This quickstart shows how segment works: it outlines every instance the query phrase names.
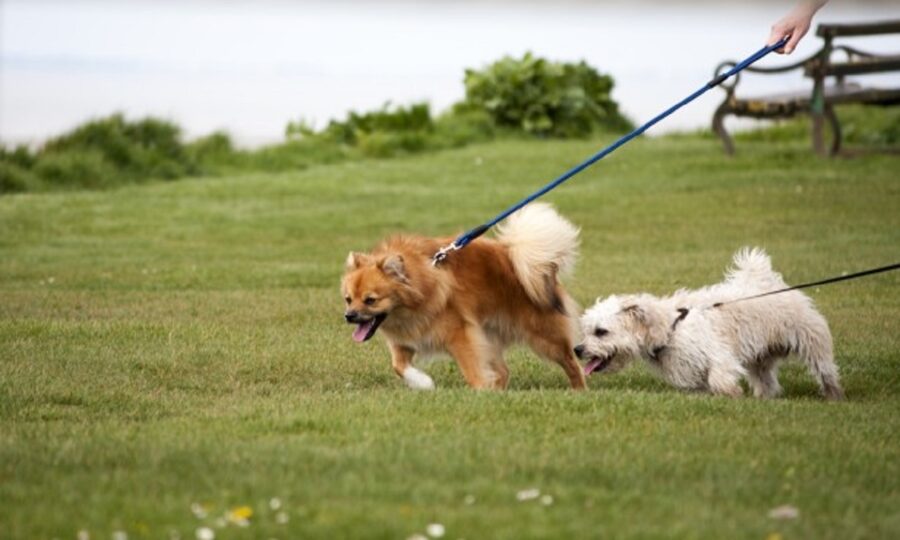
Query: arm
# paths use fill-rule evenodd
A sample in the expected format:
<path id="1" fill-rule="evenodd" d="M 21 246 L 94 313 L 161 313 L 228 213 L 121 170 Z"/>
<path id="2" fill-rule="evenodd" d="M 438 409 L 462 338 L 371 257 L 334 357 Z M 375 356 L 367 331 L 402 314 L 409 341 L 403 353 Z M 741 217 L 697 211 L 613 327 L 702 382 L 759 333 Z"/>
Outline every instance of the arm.
<path id="1" fill-rule="evenodd" d="M 776 51 L 783 54 L 791 54 L 797 45 L 810 28 L 812 19 L 816 12 L 826 4 L 828 0 L 800 0 L 793 10 L 780 20 L 773 25 L 770 36 L 767 43 L 771 45 L 777 42 L 784 37 L 791 36 L 785 47 Z"/>

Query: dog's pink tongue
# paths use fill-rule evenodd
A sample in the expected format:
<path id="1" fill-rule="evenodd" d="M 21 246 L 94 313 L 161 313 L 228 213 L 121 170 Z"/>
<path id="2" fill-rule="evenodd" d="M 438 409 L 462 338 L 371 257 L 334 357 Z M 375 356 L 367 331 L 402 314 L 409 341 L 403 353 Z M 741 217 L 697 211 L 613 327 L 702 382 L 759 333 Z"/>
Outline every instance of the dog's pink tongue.
<path id="1" fill-rule="evenodd" d="M 352 337 L 356 342 L 361 342 L 365 341 L 369 331 L 374 323 L 374 319 L 372 320 L 358 324 L 356 328 L 353 332 Z"/>
<path id="2" fill-rule="evenodd" d="M 584 375 L 590 375 L 603 363 L 603 359 L 594 359 L 587 363 L 584 367 Z"/>

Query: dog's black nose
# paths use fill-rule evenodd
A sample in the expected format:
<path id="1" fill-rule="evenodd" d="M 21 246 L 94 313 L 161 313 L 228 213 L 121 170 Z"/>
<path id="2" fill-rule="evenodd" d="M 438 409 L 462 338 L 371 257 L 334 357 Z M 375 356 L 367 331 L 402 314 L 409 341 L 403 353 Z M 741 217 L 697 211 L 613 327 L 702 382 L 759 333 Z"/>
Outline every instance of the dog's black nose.
<path id="1" fill-rule="evenodd" d="M 349 311 L 345 312 L 345 320 L 349 323 L 356 322 L 359 316 L 358 312 L 354 311 Z"/>
<path id="2" fill-rule="evenodd" d="M 574 351 L 575 355 L 579 358 L 583 358 L 584 351 L 585 349 L 584 345 L 579 345 L 574 348 Z"/>

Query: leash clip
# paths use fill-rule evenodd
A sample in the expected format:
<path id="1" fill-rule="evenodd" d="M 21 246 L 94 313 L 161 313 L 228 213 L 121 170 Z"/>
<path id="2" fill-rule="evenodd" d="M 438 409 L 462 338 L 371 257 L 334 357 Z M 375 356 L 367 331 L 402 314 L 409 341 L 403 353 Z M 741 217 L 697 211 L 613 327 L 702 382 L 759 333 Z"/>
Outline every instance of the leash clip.
<path id="1" fill-rule="evenodd" d="M 437 267 L 441 263 L 448 257 L 451 252 L 459 250 L 460 248 L 455 241 L 448 245 L 441 248 L 435 254 L 432 259 L 432 266 Z"/>

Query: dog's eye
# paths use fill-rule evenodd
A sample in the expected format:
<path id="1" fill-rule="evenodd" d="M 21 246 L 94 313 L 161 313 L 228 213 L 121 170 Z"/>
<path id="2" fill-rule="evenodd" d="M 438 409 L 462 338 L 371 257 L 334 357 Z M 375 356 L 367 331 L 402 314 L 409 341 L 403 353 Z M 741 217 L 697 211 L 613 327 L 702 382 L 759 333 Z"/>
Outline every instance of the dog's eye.
<path id="1" fill-rule="evenodd" d="M 376 298 L 372 297 L 368 297 L 364 299 L 364 304 L 370 306 L 376 303 Z"/>
<path id="2" fill-rule="evenodd" d="M 351 303 L 351 298 L 348 296 L 347 296 L 344 298 L 346 303 L 349 304 Z"/>
<path id="3" fill-rule="evenodd" d="M 598 338 L 600 338 L 608 334 L 608 330 L 603 328 L 596 328 L 594 332 L 594 336 Z"/>

